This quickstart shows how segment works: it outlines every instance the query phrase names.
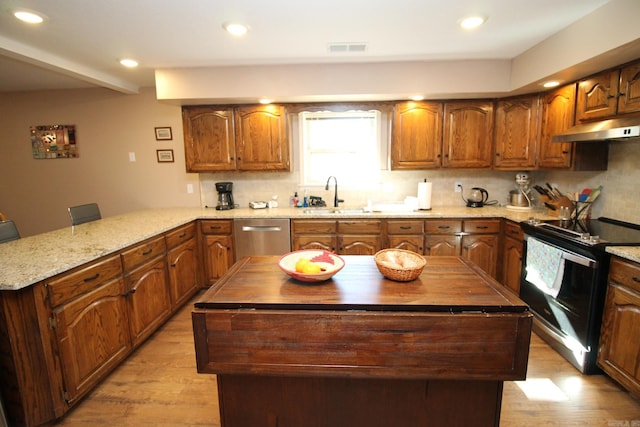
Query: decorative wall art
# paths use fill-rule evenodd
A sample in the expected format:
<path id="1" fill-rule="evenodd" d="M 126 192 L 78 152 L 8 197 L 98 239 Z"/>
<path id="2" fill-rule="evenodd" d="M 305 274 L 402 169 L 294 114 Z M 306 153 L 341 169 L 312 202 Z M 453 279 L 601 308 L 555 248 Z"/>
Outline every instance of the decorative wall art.
<path id="1" fill-rule="evenodd" d="M 172 132 L 171 127 L 155 127 L 155 134 L 156 140 L 172 140 Z"/>
<path id="2" fill-rule="evenodd" d="M 171 149 L 163 149 L 161 150 L 156 150 L 157 154 L 157 159 L 158 163 L 167 162 L 174 162 L 173 150 Z"/>
<path id="3" fill-rule="evenodd" d="M 77 146 L 76 132 L 75 125 L 40 125 L 30 127 L 30 136 L 33 154 L 33 159 L 47 159 L 70 158 L 75 158 L 79 157 Z"/>

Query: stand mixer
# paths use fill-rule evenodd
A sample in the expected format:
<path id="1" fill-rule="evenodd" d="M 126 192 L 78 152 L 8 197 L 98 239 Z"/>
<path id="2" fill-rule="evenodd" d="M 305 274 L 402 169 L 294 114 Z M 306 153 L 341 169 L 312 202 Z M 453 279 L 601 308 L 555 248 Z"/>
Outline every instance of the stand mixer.
<path id="1" fill-rule="evenodd" d="M 530 190 L 529 186 L 531 181 L 529 176 L 525 173 L 517 173 L 515 179 L 516 185 L 518 189 L 510 191 L 510 202 L 509 206 L 516 208 L 525 209 L 530 209 L 533 207 L 530 195 L 529 196 Z"/>

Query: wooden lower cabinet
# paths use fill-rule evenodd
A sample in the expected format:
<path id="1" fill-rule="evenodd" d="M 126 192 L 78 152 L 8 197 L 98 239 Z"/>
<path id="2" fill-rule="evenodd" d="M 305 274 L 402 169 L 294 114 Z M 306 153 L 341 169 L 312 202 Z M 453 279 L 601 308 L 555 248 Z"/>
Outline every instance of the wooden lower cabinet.
<path id="1" fill-rule="evenodd" d="M 199 250 L 196 233 L 196 224 L 192 223 L 166 235 L 167 247 L 168 247 L 167 260 L 172 307 L 176 307 L 180 306 L 196 293 L 200 286 L 200 272 L 199 265 L 200 261 Z"/>
<path id="2" fill-rule="evenodd" d="M 598 364 L 607 374 L 637 397 L 640 397 L 640 338 L 640 285 L 640 264 L 625 260 L 614 256 L 611 261 L 608 286 L 599 346 Z"/>
<path id="3" fill-rule="evenodd" d="M 336 234 L 337 228 L 337 224 L 335 220 L 291 220 L 292 242 L 292 250 L 316 249 L 325 250 L 332 252 L 337 252 L 337 238 Z"/>
<path id="4" fill-rule="evenodd" d="M 292 220 L 292 250 L 311 249 L 321 249 L 331 251 L 343 255 L 373 255 L 383 248 L 383 220 L 377 220 L 344 219 L 339 220 Z"/>
<path id="5" fill-rule="evenodd" d="M 234 261 L 233 238 L 233 224 L 232 220 L 204 220 L 200 222 L 202 237 L 202 256 L 207 285 L 212 285 L 233 265 Z"/>
<path id="6" fill-rule="evenodd" d="M 102 377 L 127 356 L 131 347 L 126 301 L 122 296 L 124 289 L 123 280 L 116 279 L 60 308 L 55 311 L 56 333 L 59 344 L 61 365 L 67 368 L 62 371 L 65 388 L 64 399 L 71 405 L 97 383 Z"/>
<path id="7" fill-rule="evenodd" d="M 393 248 L 408 250 L 421 254 L 424 253 L 424 220 L 387 220 L 387 231 L 388 247 Z"/>
<path id="8" fill-rule="evenodd" d="M 18 291 L 0 291 L 0 389 L 9 426 L 31 426 L 50 425 L 54 420 L 63 416 L 165 321 L 194 290 L 193 279 L 200 280 L 195 227 L 186 226 L 155 237 L 95 261 L 83 265 Z"/>
<path id="9" fill-rule="evenodd" d="M 502 271 L 501 280 L 502 284 L 519 295 L 522 258 L 523 250 L 523 233 L 521 228 L 518 223 L 509 220 L 505 220 L 503 230 L 502 256 L 499 265 Z"/>

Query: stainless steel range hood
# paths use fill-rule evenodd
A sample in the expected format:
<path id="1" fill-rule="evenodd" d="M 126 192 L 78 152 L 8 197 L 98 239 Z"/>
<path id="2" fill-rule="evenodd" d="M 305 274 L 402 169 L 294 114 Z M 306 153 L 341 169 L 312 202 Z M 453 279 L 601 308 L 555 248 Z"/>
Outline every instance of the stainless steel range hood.
<path id="1" fill-rule="evenodd" d="M 592 142 L 612 140 L 615 141 L 640 141 L 640 117 L 625 117 L 577 125 L 560 134 L 552 136 L 552 142 Z"/>

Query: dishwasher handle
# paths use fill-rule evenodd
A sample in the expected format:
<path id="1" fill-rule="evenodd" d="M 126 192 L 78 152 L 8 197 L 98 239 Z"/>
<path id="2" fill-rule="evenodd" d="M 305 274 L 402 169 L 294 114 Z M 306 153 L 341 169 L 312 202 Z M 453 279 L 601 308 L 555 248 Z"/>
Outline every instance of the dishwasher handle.
<path id="1" fill-rule="evenodd" d="M 278 226 L 242 226 L 241 230 L 244 231 L 265 231 L 270 232 L 274 231 L 277 232 L 282 231 L 282 227 Z"/>

